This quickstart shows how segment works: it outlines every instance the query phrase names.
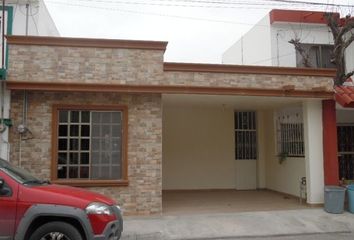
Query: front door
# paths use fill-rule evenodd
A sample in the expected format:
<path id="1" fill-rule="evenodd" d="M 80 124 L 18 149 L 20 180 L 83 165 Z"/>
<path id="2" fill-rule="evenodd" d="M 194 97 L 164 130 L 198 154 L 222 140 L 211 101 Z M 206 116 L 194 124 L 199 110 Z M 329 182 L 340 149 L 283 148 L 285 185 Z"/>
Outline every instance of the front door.
<path id="1" fill-rule="evenodd" d="M 339 174 L 340 180 L 354 180 L 354 125 L 339 125 L 337 128 L 338 143 L 339 161 Z"/>
<path id="2" fill-rule="evenodd" d="M 235 112 L 234 121 L 235 119 L 235 158 L 236 162 L 235 166 L 236 174 L 236 190 L 252 190 L 257 188 L 257 143 L 256 112 Z"/>
<path id="3" fill-rule="evenodd" d="M 5 181 L 4 187 L 0 191 L 0 240 L 4 240 L 13 239 L 15 224 L 16 214 L 17 194 L 17 190 L 18 184 L 6 175 L 0 170 L 0 178 Z"/>

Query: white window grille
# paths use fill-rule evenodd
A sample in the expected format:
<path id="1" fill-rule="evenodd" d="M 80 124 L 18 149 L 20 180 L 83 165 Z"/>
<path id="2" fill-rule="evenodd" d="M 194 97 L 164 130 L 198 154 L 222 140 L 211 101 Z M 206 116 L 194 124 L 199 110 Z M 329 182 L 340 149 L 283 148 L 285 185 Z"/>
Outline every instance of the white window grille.
<path id="1" fill-rule="evenodd" d="M 301 123 L 281 123 L 280 126 L 280 153 L 292 157 L 303 157 L 304 155 L 304 150 L 303 129 L 303 124 Z"/>
<path id="2" fill-rule="evenodd" d="M 304 130 L 302 116 L 302 107 L 290 107 L 285 109 L 280 110 L 277 114 L 276 122 L 277 128 L 277 145 L 278 153 L 279 157 L 304 157 Z"/>
<path id="3" fill-rule="evenodd" d="M 235 112 L 234 118 L 235 124 L 235 160 L 257 160 L 257 144 L 256 121 L 256 112 Z"/>

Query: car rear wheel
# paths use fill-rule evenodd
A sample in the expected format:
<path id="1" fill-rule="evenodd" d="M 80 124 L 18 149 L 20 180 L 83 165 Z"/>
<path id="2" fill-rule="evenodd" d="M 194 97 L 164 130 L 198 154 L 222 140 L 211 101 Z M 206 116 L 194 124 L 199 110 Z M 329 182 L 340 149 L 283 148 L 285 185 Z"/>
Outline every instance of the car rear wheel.
<path id="1" fill-rule="evenodd" d="M 41 226 L 34 231 L 29 240 L 82 240 L 82 237 L 80 233 L 75 227 L 70 224 L 63 222 L 50 222 Z"/>

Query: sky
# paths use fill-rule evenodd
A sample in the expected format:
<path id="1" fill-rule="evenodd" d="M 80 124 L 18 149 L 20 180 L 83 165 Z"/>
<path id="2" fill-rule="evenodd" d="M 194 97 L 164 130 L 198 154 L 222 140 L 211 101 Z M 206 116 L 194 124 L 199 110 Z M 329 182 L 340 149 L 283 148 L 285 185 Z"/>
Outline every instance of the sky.
<path id="1" fill-rule="evenodd" d="M 301 0 L 301 2 L 312 2 L 330 4 L 350 5 L 350 7 L 344 6 L 297 4 L 290 2 L 295 0 L 274 0 L 183 0 L 44 0 L 51 15 L 62 37 L 76 37 L 145 40 L 169 41 L 164 58 L 165 62 L 217 63 L 221 63 L 221 56 L 226 50 L 268 13 L 272 9 L 297 9 L 319 11 L 339 11 L 343 16 L 354 13 L 354 0 Z"/>

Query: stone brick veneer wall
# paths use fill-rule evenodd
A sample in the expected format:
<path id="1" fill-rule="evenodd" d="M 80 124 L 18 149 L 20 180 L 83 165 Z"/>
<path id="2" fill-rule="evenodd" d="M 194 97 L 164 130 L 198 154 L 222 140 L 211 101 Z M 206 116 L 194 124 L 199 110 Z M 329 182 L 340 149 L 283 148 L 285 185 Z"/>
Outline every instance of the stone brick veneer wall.
<path id="1" fill-rule="evenodd" d="M 300 90 L 310 90 L 314 87 L 324 87 L 331 92 L 333 88 L 333 80 L 329 77 L 296 76 L 284 75 L 250 74 L 220 73 L 196 72 L 164 72 L 163 67 L 163 57 L 164 51 L 160 50 L 122 49 L 98 48 L 71 47 L 20 45 L 10 45 L 9 58 L 10 60 L 8 78 L 9 81 L 71 83 L 127 84 L 132 85 L 163 85 L 227 87 L 273 89 L 278 89 L 286 85 L 295 85 L 295 89 Z"/>
<path id="2" fill-rule="evenodd" d="M 97 187 L 91 189 L 112 197 L 123 204 L 126 214 L 153 214 L 162 212 L 162 167 L 162 113 L 161 94 L 73 93 L 37 92 L 29 92 L 28 125 L 33 134 L 33 139 L 23 140 L 20 145 L 19 135 L 14 129 L 21 123 L 23 95 L 23 91 L 12 91 L 11 116 L 14 126 L 11 130 L 10 139 L 12 161 L 18 164 L 21 149 L 21 165 L 31 171 L 39 177 L 50 178 L 51 150 L 52 104 L 124 104 L 128 106 L 128 120 L 129 124 L 128 135 L 128 187 Z M 294 76 L 286 75 L 250 74 L 164 71 L 163 56 L 165 51 L 161 50 L 121 49 L 86 47 L 69 47 L 25 45 L 9 45 L 9 57 L 8 82 L 19 82 L 66 83 L 137 85 L 228 87 L 266 89 L 280 89 L 286 85 L 295 85 L 295 90 L 311 90 L 315 87 L 322 87 L 332 92 L 332 79 L 328 77 Z"/>
<path id="3" fill-rule="evenodd" d="M 23 140 L 20 145 L 19 135 L 15 130 L 16 126 L 22 122 L 23 91 L 12 91 L 11 116 L 15 127 L 11 129 L 10 138 L 12 150 L 11 155 L 12 162 L 19 165 L 20 153 L 21 147 L 21 165 L 39 177 L 50 179 L 51 155 L 51 150 L 52 104 L 78 104 L 107 105 L 117 104 L 128 106 L 128 173 L 129 187 L 101 187 L 89 188 L 92 190 L 102 193 L 115 199 L 122 204 L 125 214 L 136 214 L 143 215 L 161 213 L 162 209 L 162 164 L 162 114 L 161 95 L 157 94 L 125 94 L 77 93 L 55 93 L 29 92 L 28 97 L 29 104 L 27 124 L 33 135 L 33 139 Z"/>

